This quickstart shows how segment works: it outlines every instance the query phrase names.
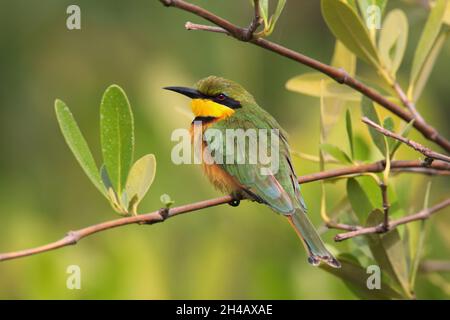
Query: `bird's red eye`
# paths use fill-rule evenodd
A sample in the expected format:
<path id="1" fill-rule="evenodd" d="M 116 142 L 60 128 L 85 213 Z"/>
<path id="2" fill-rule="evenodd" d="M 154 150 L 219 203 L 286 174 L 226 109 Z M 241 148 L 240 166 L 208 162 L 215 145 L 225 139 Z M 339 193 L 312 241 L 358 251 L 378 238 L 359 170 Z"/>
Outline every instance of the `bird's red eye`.
<path id="1" fill-rule="evenodd" d="M 222 101 L 226 99 L 226 95 L 224 94 L 219 94 L 217 97 L 217 99 Z"/>

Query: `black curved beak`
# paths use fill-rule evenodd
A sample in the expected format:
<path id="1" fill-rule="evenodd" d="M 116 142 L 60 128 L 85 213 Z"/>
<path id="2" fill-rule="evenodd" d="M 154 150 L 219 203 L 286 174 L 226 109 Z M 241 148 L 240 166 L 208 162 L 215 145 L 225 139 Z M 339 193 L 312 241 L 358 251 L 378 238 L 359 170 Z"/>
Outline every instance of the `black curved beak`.
<path id="1" fill-rule="evenodd" d="M 164 89 L 176 92 L 184 95 L 192 99 L 204 98 L 203 97 L 203 96 L 198 90 L 190 88 L 184 87 L 165 87 L 162 89 Z"/>

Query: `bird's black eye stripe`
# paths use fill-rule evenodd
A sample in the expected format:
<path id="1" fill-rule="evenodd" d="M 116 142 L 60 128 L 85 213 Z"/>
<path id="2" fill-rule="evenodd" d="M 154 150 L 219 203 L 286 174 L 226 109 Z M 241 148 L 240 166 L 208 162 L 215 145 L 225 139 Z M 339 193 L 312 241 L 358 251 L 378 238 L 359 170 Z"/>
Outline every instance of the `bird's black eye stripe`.
<path id="1" fill-rule="evenodd" d="M 221 104 L 233 109 L 241 108 L 242 107 L 239 101 L 235 100 L 236 99 L 231 98 L 226 95 L 222 93 L 210 98 L 215 102 Z"/>

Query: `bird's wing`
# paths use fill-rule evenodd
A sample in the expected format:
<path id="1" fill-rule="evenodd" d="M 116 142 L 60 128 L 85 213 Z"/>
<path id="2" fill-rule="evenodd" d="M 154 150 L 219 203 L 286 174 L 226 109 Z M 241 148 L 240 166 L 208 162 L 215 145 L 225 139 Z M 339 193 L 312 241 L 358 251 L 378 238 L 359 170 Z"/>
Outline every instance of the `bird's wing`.
<path id="1" fill-rule="evenodd" d="M 285 214 L 290 214 L 296 210 L 294 208 L 303 207 L 301 204 L 298 184 L 294 173 L 290 164 L 289 153 L 285 137 L 281 134 L 279 138 L 278 155 L 278 172 L 271 171 L 270 164 L 262 164 L 258 154 L 256 161 L 250 161 L 250 153 L 255 153 L 259 146 L 255 146 L 258 142 L 253 139 L 249 138 L 245 140 L 245 144 L 234 143 L 231 145 L 227 144 L 227 138 L 226 129 L 237 128 L 245 130 L 250 129 L 255 129 L 255 123 L 245 119 L 239 119 L 232 123 L 213 125 L 214 129 L 218 129 L 222 131 L 222 136 L 224 140 L 221 146 L 217 143 L 213 153 L 218 156 L 216 159 L 223 158 L 223 163 L 219 164 L 223 170 L 235 178 L 250 194 L 254 195 L 256 199 L 262 201 L 271 207 L 276 211 Z M 270 123 L 258 123 L 258 129 L 271 129 Z M 267 141 L 268 148 L 272 147 L 270 136 L 270 131 L 267 131 L 269 135 Z M 232 161 L 226 160 L 229 155 Z"/>

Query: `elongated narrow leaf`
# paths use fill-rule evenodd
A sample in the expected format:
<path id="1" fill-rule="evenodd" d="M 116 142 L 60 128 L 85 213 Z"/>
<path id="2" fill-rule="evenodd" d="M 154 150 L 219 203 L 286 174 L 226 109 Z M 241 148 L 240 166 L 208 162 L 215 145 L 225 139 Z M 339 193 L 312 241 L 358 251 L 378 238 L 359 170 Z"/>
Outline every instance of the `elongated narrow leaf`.
<path id="1" fill-rule="evenodd" d="M 351 152 L 351 157 L 353 160 L 355 155 L 354 148 L 354 143 L 353 134 L 352 123 L 351 114 L 349 110 L 347 108 L 346 115 L 346 127 L 347 135 Z"/>
<path id="2" fill-rule="evenodd" d="M 406 137 L 408 136 L 413 126 L 415 120 L 414 119 L 408 123 L 403 129 L 400 134 L 401 136 Z M 393 157 L 400 146 L 401 146 L 402 142 L 395 140 L 395 141 L 390 149 L 391 151 L 390 157 L 393 158 Z"/>
<path id="3" fill-rule="evenodd" d="M 444 14 L 443 21 L 443 22 L 449 26 L 450 26 L 450 1 L 448 1 L 446 9 Z"/>
<path id="4" fill-rule="evenodd" d="M 410 88 L 413 88 L 415 85 L 420 72 L 423 67 L 427 57 L 429 54 L 437 38 L 443 22 L 443 19 L 447 3 L 447 0 L 437 0 L 436 4 L 433 9 L 432 9 L 425 26 L 418 44 L 413 61 L 410 79 Z M 414 92 L 414 89 L 410 90 Z"/>
<path id="5" fill-rule="evenodd" d="M 363 96 L 361 106 L 362 104 L 362 112 L 364 116 L 365 116 L 377 124 L 380 125 L 380 121 L 376 111 L 374 107 L 373 102 L 366 97 L 364 97 Z M 385 153 L 386 155 L 386 149 L 384 136 L 376 130 L 370 126 L 367 127 L 374 143 L 380 151 L 384 157 Z"/>
<path id="6" fill-rule="evenodd" d="M 384 65 L 392 76 L 395 78 L 396 73 L 402 62 L 407 43 L 409 26 L 407 18 L 403 11 L 399 9 L 395 9 L 388 14 L 383 24 L 383 27 L 380 34 L 379 47 L 380 57 Z"/>
<path id="7" fill-rule="evenodd" d="M 377 68 L 379 65 L 379 59 L 377 51 L 363 22 L 352 7 L 348 4 L 341 1 L 333 0 L 321 0 L 322 14 L 329 28 L 336 38 L 340 40 L 344 45 L 361 59 Z"/>
<path id="8" fill-rule="evenodd" d="M 385 118 L 383 122 L 383 127 L 388 130 L 392 132 L 395 132 L 395 126 L 394 121 L 391 116 L 390 118 L 389 116 Z M 386 141 L 387 140 L 389 148 L 389 150 L 391 150 L 398 140 L 388 137 L 385 137 Z"/>
<path id="9" fill-rule="evenodd" d="M 100 169 L 100 173 L 103 184 L 105 187 L 107 191 L 107 195 L 110 203 L 113 209 L 117 212 L 121 214 L 127 213 L 128 210 L 123 206 L 120 200 L 118 195 L 115 191 L 108 174 L 104 164 L 103 164 Z"/>
<path id="10" fill-rule="evenodd" d="M 261 0 L 259 1 L 260 9 L 260 13 L 262 18 L 263 18 L 264 25 L 266 28 L 269 24 L 269 0 Z"/>
<path id="11" fill-rule="evenodd" d="M 383 127 L 388 130 L 392 132 L 393 132 L 395 128 L 394 119 L 393 121 L 392 117 L 386 117 L 383 122 Z"/>
<path id="12" fill-rule="evenodd" d="M 360 185 L 358 181 L 353 178 L 347 179 L 347 194 L 348 198 L 353 210 L 361 223 L 365 221 L 369 215 L 374 209 L 367 195 Z"/>
<path id="13" fill-rule="evenodd" d="M 285 6 L 286 2 L 286 0 L 278 0 L 278 3 L 275 11 L 272 17 L 272 19 L 269 33 L 272 33 L 275 26 Z"/>
<path id="14" fill-rule="evenodd" d="M 413 100 L 413 102 L 417 102 L 421 95 L 428 81 L 430 75 L 434 67 L 435 63 L 441 52 L 443 47 L 450 35 L 450 31 L 448 30 L 441 33 L 434 44 L 432 49 L 429 54 L 426 58 L 422 68 L 421 69 L 414 84 L 409 89 L 408 94 L 409 98 Z"/>
<path id="15" fill-rule="evenodd" d="M 102 150 L 104 162 L 110 179 L 116 193 L 121 197 L 122 193 L 132 161 L 134 145 L 134 135 L 133 118 L 129 102 L 124 91 L 118 85 L 111 85 L 105 92 L 102 99 L 100 110 L 101 118 L 100 117 L 101 140 Z"/>
<path id="16" fill-rule="evenodd" d="M 321 143 L 320 148 L 327 153 L 337 160 L 343 163 L 352 163 L 352 162 L 349 156 L 342 150 L 338 147 L 334 145 L 330 144 L 322 144 Z"/>
<path id="17" fill-rule="evenodd" d="M 412 245 L 413 251 L 411 252 L 412 260 L 411 266 L 410 287 L 414 287 L 418 270 L 422 256 L 424 247 L 425 240 L 427 233 L 427 227 L 429 221 L 425 220 L 420 221 L 418 242 Z M 431 188 L 431 182 L 429 182 L 425 193 L 423 209 L 429 208 L 429 199 Z"/>
<path id="18" fill-rule="evenodd" d="M 362 299 L 374 299 L 378 300 L 397 299 L 401 299 L 404 297 L 382 280 L 380 282 L 380 289 L 368 289 L 368 279 L 370 275 L 365 268 L 363 268 L 356 258 L 348 254 L 342 254 L 337 257 L 341 264 L 341 268 L 337 269 L 329 266 L 325 264 L 321 264 L 320 267 L 324 270 L 340 278 L 349 289 L 357 296 Z"/>
<path id="19" fill-rule="evenodd" d="M 321 85 L 323 82 L 323 96 L 327 98 L 338 98 L 343 100 L 354 101 L 360 101 L 361 95 L 348 87 L 340 84 L 326 76 L 320 73 L 312 72 L 297 76 L 289 80 L 286 84 L 286 88 L 291 91 L 298 92 L 303 94 L 312 96 L 317 97 L 321 97 Z"/>
<path id="20" fill-rule="evenodd" d="M 358 160 L 363 161 L 367 161 L 372 158 L 371 157 L 371 151 L 367 141 L 360 134 L 356 134 L 354 135 L 354 139 L 355 159 Z"/>
<path id="21" fill-rule="evenodd" d="M 366 195 L 373 208 L 369 213 L 374 209 L 377 208 L 381 208 L 382 206 L 382 196 L 380 190 L 379 184 L 378 183 L 374 178 L 373 176 L 363 176 L 355 178 Z M 367 217 L 367 213 L 365 216 L 365 220 L 361 221 L 361 224 L 365 222 Z"/>
<path id="22" fill-rule="evenodd" d="M 397 229 L 395 229 L 385 234 L 371 234 L 367 236 L 369 242 L 369 246 L 374 257 L 383 272 L 387 272 L 401 287 L 408 296 L 411 292 L 409 284 L 409 272 L 406 265 L 405 249 L 403 246 L 400 235 Z M 383 213 L 378 208 L 369 215 L 366 226 L 374 226 L 378 225 L 383 221 L 384 217 Z"/>
<path id="23" fill-rule="evenodd" d="M 356 0 L 341 0 L 346 3 L 356 12 L 358 11 L 358 6 L 357 8 Z"/>
<path id="24" fill-rule="evenodd" d="M 72 114 L 66 104 L 60 100 L 55 100 L 55 110 L 58 122 L 61 130 L 66 142 L 85 173 L 94 185 L 101 193 L 107 197 L 105 189 L 102 184 L 98 169 L 94 159 L 86 141 L 83 136 Z"/>
<path id="25" fill-rule="evenodd" d="M 143 198 L 147 192 L 153 182 L 155 176 L 156 170 L 156 160 L 153 154 L 150 154 L 143 157 L 136 161 L 134 165 L 132 166 L 127 179 L 126 186 L 126 192 L 129 203 L 128 204 L 128 210 L 136 215 L 136 208 L 139 203 Z"/>

